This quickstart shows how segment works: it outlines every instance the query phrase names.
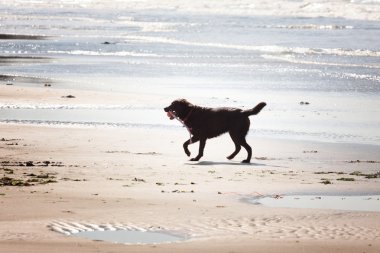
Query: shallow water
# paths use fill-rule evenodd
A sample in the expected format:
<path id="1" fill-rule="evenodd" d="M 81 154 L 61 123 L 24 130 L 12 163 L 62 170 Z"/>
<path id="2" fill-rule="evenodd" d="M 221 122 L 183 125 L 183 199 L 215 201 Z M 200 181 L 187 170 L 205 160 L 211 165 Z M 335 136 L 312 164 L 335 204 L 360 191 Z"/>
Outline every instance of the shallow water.
<path id="1" fill-rule="evenodd" d="M 136 231 L 124 230 L 117 230 L 115 231 L 88 231 L 72 234 L 72 236 L 85 238 L 90 239 L 96 241 L 104 241 L 116 243 L 127 244 L 152 244 L 167 243 L 171 243 L 181 241 L 185 239 L 182 237 L 163 232 Z"/>
<path id="2" fill-rule="evenodd" d="M 258 204 L 270 207 L 300 208 L 323 209 L 347 210 L 352 211 L 369 211 L 380 212 L 380 195 L 350 196 L 341 196 L 307 195 L 289 195 L 276 198 L 272 196 L 256 198 L 249 199 L 249 203 Z"/>
<path id="3" fill-rule="evenodd" d="M 282 103 L 290 103 L 279 92 L 276 98 L 271 94 L 265 93 L 277 100 L 257 116 L 251 118 L 252 123 L 251 132 L 252 136 L 283 138 L 288 138 L 300 140 L 347 143 L 354 143 L 380 145 L 380 118 L 373 118 L 370 114 L 375 114 L 378 108 L 372 108 L 370 103 L 377 103 L 371 97 L 355 98 L 364 106 L 368 106 L 367 110 L 368 114 L 360 113 L 362 109 L 351 105 L 345 109 L 345 103 L 350 103 L 350 98 L 340 98 L 341 104 L 336 104 L 329 109 L 322 106 L 331 99 L 333 95 L 319 99 L 322 105 L 302 106 L 298 104 L 291 105 L 286 109 L 282 107 Z M 0 103 L 0 122 L 24 124 L 50 125 L 78 127 L 141 127 L 173 129 L 181 130 L 182 126 L 177 120 L 169 121 L 162 108 L 153 106 L 117 105 L 95 105 L 87 104 L 77 105 L 28 103 L 24 104 L 4 104 Z M 242 94 L 235 102 L 225 98 L 216 98 L 209 100 L 214 103 L 227 104 L 243 108 L 243 101 L 247 98 Z M 310 110 L 310 106 L 314 109 Z"/>
<path id="4" fill-rule="evenodd" d="M 135 94 L 141 96 L 152 94 L 161 99 L 162 105 L 154 109 L 148 104 L 143 108 L 136 108 L 121 108 L 116 106 L 108 110 L 94 105 L 84 108 L 67 108 L 54 105 L 41 105 L 53 111 L 41 109 L 38 104 L 28 105 L 29 111 L 21 104 L 0 104 L 0 122 L 9 122 L 23 124 L 47 124 L 125 127 L 131 126 L 175 127 L 175 122 L 168 121 L 161 109 L 175 98 L 184 97 L 195 103 L 207 106 L 231 106 L 244 108 L 251 107 L 264 100 L 269 105 L 254 120 L 252 127 L 261 136 L 330 142 L 362 143 L 380 145 L 380 43 L 380 21 L 330 17 L 329 12 L 319 17 L 287 16 L 275 14 L 260 16 L 244 11 L 258 9 L 263 6 L 252 7 L 245 5 L 246 1 L 223 1 L 216 11 L 197 1 L 187 3 L 185 8 L 161 8 L 153 2 L 133 3 L 126 1 L 81 1 L 59 2 L 43 0 L 32 3 L 23 0 L 2 2 L 0 10 L 2 34 L 35 35 L 29 39 L 1 40 L 0 47 L 2 81 L 18 85 L 40 87 L 46 82 L 52 83 L 52 88 L 65 88 L 97 90 Z M 369 3 L 356 1 L 360 10 L 368 10 Z M 309 106 L 300 106 L 301 101 L 311 102 Z M 198 5 L 202 7 L 200 12 L 195 11 Z M 296 2 L 290 0 L 289 9 Z M 342 1 L 342 8 L 347 5 L 346 1 Z M 377 6 L 376 2 L 369 6 Z"/>

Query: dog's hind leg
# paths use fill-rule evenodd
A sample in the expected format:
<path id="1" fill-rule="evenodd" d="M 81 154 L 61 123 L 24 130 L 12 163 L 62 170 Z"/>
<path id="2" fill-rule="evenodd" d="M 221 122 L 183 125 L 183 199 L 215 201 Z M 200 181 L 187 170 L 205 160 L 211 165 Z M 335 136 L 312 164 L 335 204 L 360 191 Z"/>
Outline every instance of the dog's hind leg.
<path id="1" fill-rule="evenodd" d="M 241 143 L 241 144 L 246 150 L 248 154 L 247 159 L 243 160 L 242 163 L 250 163 L 251 158 L 252 154 L 252 149 L 248 143 L 246 142 L 245 138 L 244 138 Z"/>
<path id="2" fill-rule="evenodd" d="M 232 154 L 227 157 L 227 159 L 231 160 L 232 159 L 240 152 L 241 148 L 240 142 L 239 141 L 239 137 L 231 131 L 229 133 L 235 145 L 235 150 Z"/>
<path id="3" fill-rule="evenodd" d="M 186 142 L 183 143 L 183 147 L 185 152 L 187 156 L 190 156 L 191 154 L 188 148 L 189 145 L 198 141 L 199 141 L 199 138 L 195 136 L 193 136 L 193 138 L 192 136 L 190 140 L 189 138 Z"/>
<path id="4" fill-rule="evenodd" d="M 199 148 L 199 152 L 197 156 L 193 158 L 190 159 L 190 161 L 198 161 L 203 155 L 204 150 L 206 142 L 206 138 L 201 138 L 200 141 Z"/>
<path id="5" fill-rule="evenodd" d="M 250 122 L 249 118 L 248 117 L 243 121 L 242 119 L 242 123 L 238 129 L 238 131 L 234 132 L 235 138 L 232 139 L 245 148 L 248 154 L 247 158 L 241 162 L 244 163 L 250 163 L 250 162 L 252 155 L 252 149 L 248 143 L 246 141 L 246 136 L 249 130 Z"/>

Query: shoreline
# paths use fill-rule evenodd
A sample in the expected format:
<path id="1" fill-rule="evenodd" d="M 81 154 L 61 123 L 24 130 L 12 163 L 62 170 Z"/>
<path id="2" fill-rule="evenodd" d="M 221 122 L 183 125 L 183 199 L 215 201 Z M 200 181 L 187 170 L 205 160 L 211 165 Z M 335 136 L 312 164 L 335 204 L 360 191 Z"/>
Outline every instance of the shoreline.
<path id="1" fill-rule="evenodd" d="M 64 89 L 53 83 L 47 87 L 25 87 L 18 84 L 12 85 L 0 85 L 0 108 L 4 113 L 0 120 L 3 123 L 13 124 L 40 125 L 55 127 L 101 127 L 121 128 L 136 127 L 168 129 L 179 129 L 177 122 L 169 122 L 160 109 L 172 101 L 161 93 L 121 92 L 72 89 Z M 253 124 L 250 133 L 259 138 L 279 139 L 299 141 L 356 145 L 372 145 L 376 150 L 379 145 L 376 130 L 377 121 L 370 122 L 370 116 L 362 116 L 359 110 L 355 108 L 355 114 L 362 117 L 362 124 L 368 124 L 367 132 L 361 129 L 360 124 L 355 123 L 351 115 L 339 112 L 344 108 L 333 108 L 329 111 L 317 104 L 313 106 L 308 107 L 289 101 L 289 95 L 285 94 L 285 101 L 279 103 L 273 102 L 264 115 L 259 115 L 259 119 L 252 118 Z M 211 107 L 225 105 L 242 108 L 249 102 L 245 101 L 231 103 L 230 99 L 221 97 L 216 104 L 216 98 L 210 98 L 211 104 L 205 104 Z M 204 105 L 207 98 L 191 97 L 194 103 Z M 347 124 L 348 128 L 344 128 L 343 132 L 339 132 L 338 124 Z M 324 120 L 330 122 L 325 126 L 317 128 Z M 281 106 L 289 106 L 289 110 L 283 110 Z M 360 98 L 356 103 L 363 102 L 365 98 Z M 349 101 L 340 101 L 340 103 L 349 103 Z M 289 111 L 294 111 L 293 115 Z M 281 128 L 279 124 L 284 124 Z M 370 112 L 374 114 L 374 110 Z"/>
<path id="2" fill-rule="evenodd" d="M 68 105 L 85 105 L 89 104 L 94 105 L 113 105 L 130 106 L 131 104 L 139 106 L 145 105 L 153 101 L 161 102 L 164 98 L 153 95 L 147 95 L 143 97 L 136 97 L 134 93 L 125 93 L 111 92 L 62 88 L 56 87 L 53 82 L 51 86 L 47 87 L 41 84 L 41 87 L 29 87 L 21 85 L 0 85 L 0 99 L 3 104 L 12 104 L 16 103 L 25 104 L 31 103 L 32 104 L 45 104 Z"/>

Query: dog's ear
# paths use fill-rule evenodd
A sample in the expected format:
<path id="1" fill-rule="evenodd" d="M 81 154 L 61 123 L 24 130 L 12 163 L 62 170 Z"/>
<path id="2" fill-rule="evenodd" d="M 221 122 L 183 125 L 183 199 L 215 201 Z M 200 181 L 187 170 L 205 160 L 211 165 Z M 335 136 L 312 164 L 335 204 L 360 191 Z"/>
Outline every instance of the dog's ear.
<path id="1" fill-rule="evenodd" d="M 182 98 L 183 99 L 178 99 L 177 101 L 183 104 L 189 105 L 193 105 L 186 99 Z"/>

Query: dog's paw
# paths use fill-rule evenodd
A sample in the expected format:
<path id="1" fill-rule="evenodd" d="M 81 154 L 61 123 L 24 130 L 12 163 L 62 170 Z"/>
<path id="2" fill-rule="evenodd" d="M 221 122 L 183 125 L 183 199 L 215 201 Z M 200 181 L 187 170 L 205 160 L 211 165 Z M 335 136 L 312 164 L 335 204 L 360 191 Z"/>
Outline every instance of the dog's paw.
<path id="1" fill-rule="evenodd" d="M 240 163 L 244 163 L 249 164 L 250 162 L 251 161 L 246 159 L 244 160 Z"/>
<path id="2" fill-rule="evenodd" d="M 200 158 L 196 157 L 195 158 L 191 158 L 190 161 L 199 161 Z"/>
<path id="3" fill-rule="evenodd" d="M 226 157 L 228 160 L 231 160 L 235 157 L 231 155 Z"/>
<path id="4" fill-rule="evenodd" d="M 191 154 L 186 144 L 186 141 L 183 146 L 184 151 L 187 156 L 189 157 Z"/>

